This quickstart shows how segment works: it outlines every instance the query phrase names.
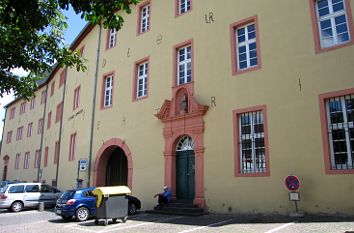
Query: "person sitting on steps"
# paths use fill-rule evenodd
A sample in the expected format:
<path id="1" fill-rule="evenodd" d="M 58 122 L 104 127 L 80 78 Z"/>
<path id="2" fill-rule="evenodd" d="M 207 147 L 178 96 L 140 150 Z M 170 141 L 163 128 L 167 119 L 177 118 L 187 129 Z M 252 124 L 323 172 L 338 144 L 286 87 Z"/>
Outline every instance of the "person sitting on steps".
<path id="1" fill-rule="evenodd" d="M 172 192 L 168 186 L 164 186 L 163 191 L 162 193 L 158 193 L 154 195 L 154 198 L 158 197 L 158 205 L 155 207 L 160 208 L 161 208 L 166 204 L 172 201 Z"/>

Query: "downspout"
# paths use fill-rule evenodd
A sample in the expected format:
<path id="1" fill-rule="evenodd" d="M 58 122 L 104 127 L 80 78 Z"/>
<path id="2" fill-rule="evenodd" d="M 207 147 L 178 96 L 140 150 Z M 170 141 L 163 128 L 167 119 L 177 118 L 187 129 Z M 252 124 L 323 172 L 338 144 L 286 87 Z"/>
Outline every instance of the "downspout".
<path id="1" fill-rule="evenodd" d="M 5 108 L 5 118 L 1 121 L 3 121 L 3 128 L 1 140 L 0 143 L 1 141 L 0 146 L 0 156 L 3 154 L 1 153 L 2 151 L 2 147 L 4 139 L 4 134 L 5 126 L 6 120 L 5 122 L 8 108 Z"/>
<path id="2" fill-rule="evenodd" d="M 57 154 L 57 161 L 56 172 L 56 176 L 55 180 L 56 182 L 56 186 L 58 186 L 59 169 L 60 159 L 61 156 L 60 156 L 62 133 L 63 123 L 64 117 L 64 107 L 65 99 L 66 89 L 67 77 L 67 73 L 68 71 L 66 67 L 65 69 L 65 74 L 63 91 L 62 100 L 61 105 L 62 103 L 61 110 L 61 117 L 59 131 L 59 144 Z"/>
<path id="3" fill-rule="evenodd" d="M 99 66 L 100 53 L 101 39 L 101 35 L 102 27 L 100 23 L 99 25 L 99 31 L 97 48 L 96 57 L 96 63 L 94 81 L 93 100 L 92 110 L 91 123 L 90 141 L 89 148 L 89 152 L 88 171 L 88 176 L 87 187 L 90 187 L 91 179 L 91 169 L 93 146 L 94 127 L 95 117 L 96 101 L 97 85 Z"/>
<path id="4" fill-rule="evenodd" d="M 46 92 L 45 100 L 44 104 L 43 117 L 42 116 L 43 122 L 41 132 L 40 150 L 39 161 L 37 176 L 37 181 L 40 182 L 40 174 L 41 176 L 42 179 L 42 175 L 40 173 L 41 169 L 42 151 L 44 137 L 45 121 L 46 110 L 48 93 L 48 84 L 46 84 L 46 88 L 45 92 Z"/>

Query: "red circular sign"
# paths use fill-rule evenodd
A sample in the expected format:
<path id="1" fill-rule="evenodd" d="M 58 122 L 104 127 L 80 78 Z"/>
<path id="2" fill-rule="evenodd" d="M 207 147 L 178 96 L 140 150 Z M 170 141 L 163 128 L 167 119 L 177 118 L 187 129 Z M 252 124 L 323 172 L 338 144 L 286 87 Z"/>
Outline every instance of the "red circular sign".
<path id="1" fill-rule="evenodd" d="M 294 175 L 290 175 L 285 178 L 285 184 L 286 188 L 290 191 L 297 191 L 300 187 L 300 183 L 299 179 L 295 176 Z"/>

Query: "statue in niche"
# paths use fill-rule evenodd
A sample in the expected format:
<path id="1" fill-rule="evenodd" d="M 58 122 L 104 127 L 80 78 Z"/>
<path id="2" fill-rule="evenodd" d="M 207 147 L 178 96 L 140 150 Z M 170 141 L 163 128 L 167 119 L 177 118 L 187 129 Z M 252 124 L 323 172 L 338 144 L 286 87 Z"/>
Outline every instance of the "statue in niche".
<path id="1" fill-rule="evenodd" d="M 187 95 L 185 94 L 183 94 L 181 98 L 181 113 L 186 113 L 187 111 Z"/>

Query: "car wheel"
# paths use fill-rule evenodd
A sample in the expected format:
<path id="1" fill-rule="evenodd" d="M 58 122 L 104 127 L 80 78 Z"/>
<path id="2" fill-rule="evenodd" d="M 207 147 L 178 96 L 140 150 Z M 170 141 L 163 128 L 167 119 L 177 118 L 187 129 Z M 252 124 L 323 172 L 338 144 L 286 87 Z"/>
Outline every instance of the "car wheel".
<path id="1" fill-rule="evenodd" d="M 129 203 L 128 208 L 128 214 L 133 215 L 137 213 L 137 209 L 134 203 Z"/>
<path id="2" fill-rule="evenodd" d="M 16 201 L 12 203 L 11 207 L 11 211 L 14 212 L 20 212 L 22 210 L 23 206 L 22 202 L 18 201 Z"/>
<path id="3" fill-rule="evenodd" d="M 85 207 L 80 207 L 80 208 L 76 210 L 75 217 L 77 221 L 84 221 L 88 219 L 89 215 L 89 210 Z"/>

